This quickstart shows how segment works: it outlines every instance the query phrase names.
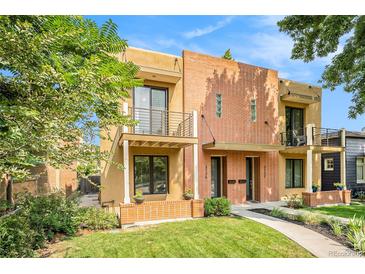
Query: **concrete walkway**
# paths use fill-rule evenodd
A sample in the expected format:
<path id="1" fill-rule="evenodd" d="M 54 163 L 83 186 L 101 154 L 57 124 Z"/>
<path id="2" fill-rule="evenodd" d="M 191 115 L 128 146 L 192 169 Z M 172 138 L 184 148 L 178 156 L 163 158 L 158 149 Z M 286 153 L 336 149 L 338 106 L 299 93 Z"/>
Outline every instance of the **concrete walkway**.
<path id="1" fill-rule="evenodd" d="M 256 208 L 267 208 L 267 206 L 263 206 L 263 204 L 250 204 L 246 206 L 232 206 L 232 213 L 242 217 L 244 217 L 268 226 L 280 232 L 306 249 L 315 256 L 321 258 L 356 258 L 361 257 L 356 252 L 316 232 L 299 225 L 266 215 L 253 212 L 247 209 Z"/>
<path id="2" fill-rule="evenodd" d="M 100 204 L 98 198 L 98 194 L 87 194 L 80 197 L 80 207 L 93 207 L 100 208 Z"/>

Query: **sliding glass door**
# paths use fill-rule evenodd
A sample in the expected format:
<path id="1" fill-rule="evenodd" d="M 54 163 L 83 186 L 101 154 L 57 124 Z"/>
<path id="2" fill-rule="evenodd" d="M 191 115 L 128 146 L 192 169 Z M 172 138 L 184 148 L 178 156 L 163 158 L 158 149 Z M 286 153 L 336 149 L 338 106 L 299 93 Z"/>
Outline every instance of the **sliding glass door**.
<path id="1" fill-rule="evenodd" d="M 286 107 L 286 139 L 287 145 L 291 146 L 295 146 L 304 145 L 305 143 L 304 122 L 304 113 L 303 109 L 298 108 Z"/>

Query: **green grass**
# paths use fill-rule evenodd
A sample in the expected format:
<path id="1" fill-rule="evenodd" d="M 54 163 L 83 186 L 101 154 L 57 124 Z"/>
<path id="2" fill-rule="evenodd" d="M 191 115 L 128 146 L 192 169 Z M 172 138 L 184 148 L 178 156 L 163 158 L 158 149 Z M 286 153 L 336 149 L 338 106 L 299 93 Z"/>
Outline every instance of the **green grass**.
<path id="1" fill-rule="evenodd" d="M 217 258 L 224 257 L 249 257 L 313 257 L 310 253 L 280 233 L 266 226 L 244 218 L 220 217 L 161 224 L 154 226 L 116 232 L 98 232 L 88 235 L 73 238 L 51 246 L 52 257 L 109 257 L 113 258 L 122 257 L 131 257 L 144 258 L 157 257 L 161 258 L 168 257 L 186 258 L 191 257 L 213 257 Z"/>
<path id="2" fill-rule="evenodd" d="M 356 213 L 356 217 L 361 217 L 361 216 L 365 217 L 365 205 L 361 203 L 353 203 L 349 205 L 327 206 L 314 208 L 303 208 L 310 211 L 312 211 L 323 214 L 330 215 L 347 218 L 352 218 Z"/>

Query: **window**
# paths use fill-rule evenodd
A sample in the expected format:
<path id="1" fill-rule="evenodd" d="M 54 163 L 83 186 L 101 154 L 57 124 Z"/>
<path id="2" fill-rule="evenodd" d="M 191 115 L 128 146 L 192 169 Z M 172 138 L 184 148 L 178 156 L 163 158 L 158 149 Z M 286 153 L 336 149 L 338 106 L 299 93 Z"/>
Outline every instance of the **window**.
<path id="1" fill-rule="evenodd" d="M 356 160 L 356 171 L 357 183 L 365 183 L 365 158 L 363 157 L 358 157 Z"/>
<path id="2" fill-rule="evenodd" d="M 256 122 L 256 99 L 254 99 L 252 100 L 251 101 L 250 107 L 251 111 L 251 120 L 252 122 Z"/>
<path id="3" fill-rule="evenodd" d="M 333 171 L 334 169 L 334 159 L 332 158 L 325 158 L 324 161 L 324 170 L 327 171 Z"/>
<path id="4" fill-rule="evenodd" d="M 141 190 L 145 194 L 167 194 L 168 178 L 168 156 L 134 156 L 134 191 Z"/>
<path id="5" fill-rule="evenodd" d="M 286 188 L 302 188 L 303 186 L 303 160 L 301 159 L 286 159 Z"/>
<path id="6" fill-rule="evenodd" d="M 221 117 L 222 113 L 222 95 L 220 94 L 216 94 L 216 115 L 219 119 Z"/>

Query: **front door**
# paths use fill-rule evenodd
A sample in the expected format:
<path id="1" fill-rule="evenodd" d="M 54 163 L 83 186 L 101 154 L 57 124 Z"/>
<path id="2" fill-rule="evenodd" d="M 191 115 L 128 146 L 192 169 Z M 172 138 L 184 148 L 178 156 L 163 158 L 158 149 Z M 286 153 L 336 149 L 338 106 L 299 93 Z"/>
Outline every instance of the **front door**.
<path id="1" fill-rule="evenodd" d="M 305 143 L 304 122 L 304 113 L 303 109 L 298 108 L 286 107 L 286 130 L 287 136 L 286 140 L 288 146 L 297 146 L 304 145 Z"/>
<path id="2" fill-rule="evenodd" d="M 221 195 L 221 158 L 219 157 L 212 157 L 211 160 L 211 197 L 220 197 Z"/>
<path id="3" fill-rule="evenodd" d="M 251 201 L 253 198 L 253 163 L 252 158 L 246 158 L 246 199 L 247 201 Z"/>

